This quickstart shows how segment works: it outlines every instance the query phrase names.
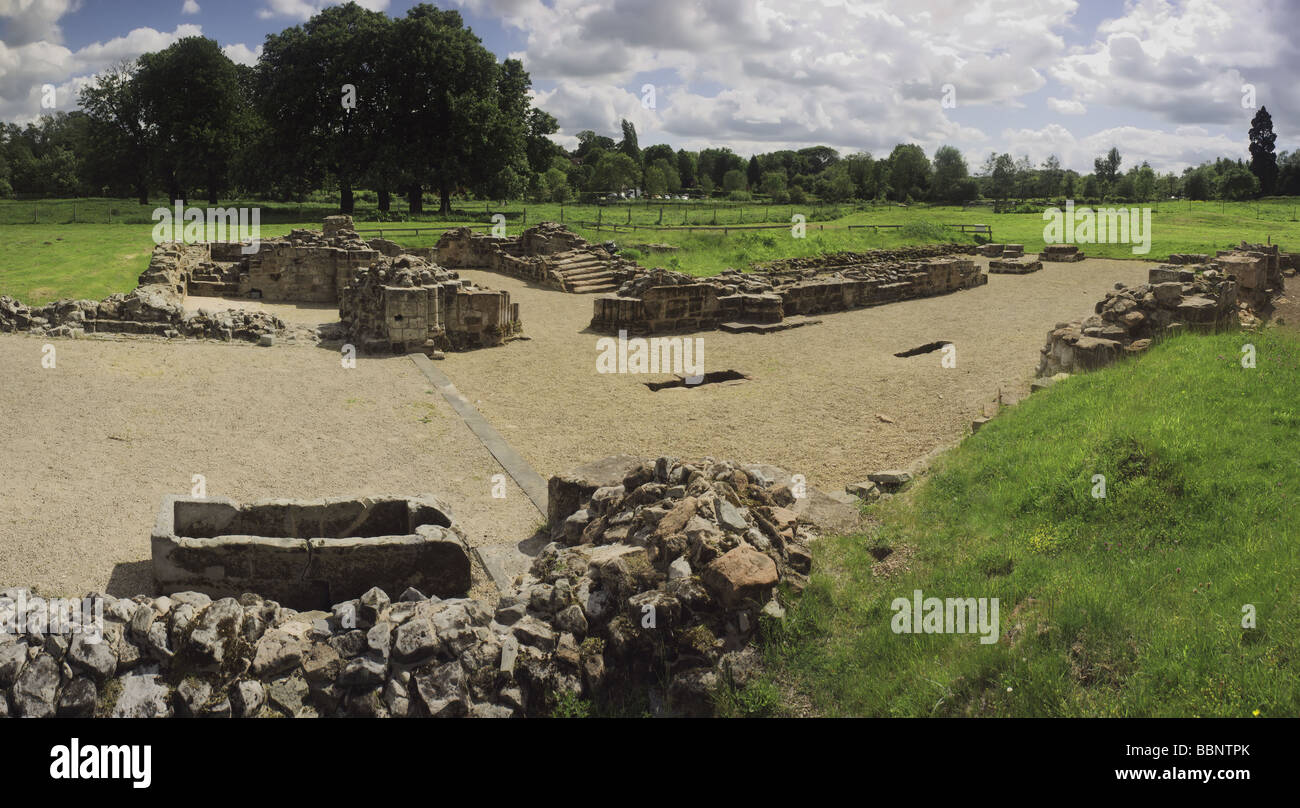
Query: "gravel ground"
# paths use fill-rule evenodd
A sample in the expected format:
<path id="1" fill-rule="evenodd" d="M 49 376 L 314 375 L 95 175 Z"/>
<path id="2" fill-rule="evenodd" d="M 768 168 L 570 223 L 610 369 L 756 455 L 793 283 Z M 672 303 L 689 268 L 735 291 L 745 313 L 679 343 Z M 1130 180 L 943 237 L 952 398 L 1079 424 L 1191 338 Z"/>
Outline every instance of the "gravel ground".
<path id="1" fill-rule="evenodd" d="M 1048 333 L 1057 322 L 1084 316 L 1115 282 L 1142 283 L 1152 263 L 1092 259 L 1077 263 L 1045 263 L 1042 271 L 1025 276 L 991 275 L 987 286 L 954 294 L 820 316 L 822 323 L 765 335 L 702 331 L 706 371 L 735 369 L 754 377 L 744 383 L 652 392 L 642 383 L 667 377 L 596 373 L 598 334 L 586 330 L 592 311 L 592 297 L 559 294 L 488 272 L 464 271 L 460 274 L 488 287 L 508 289 L 520 305 L 524 333 L 531 338 L 502 348 L 450 355 L 439 367 L 543 477 L 614 452 L 712 457 L 771 463 L 806 475 L 809 483 L 833 491 L 883 468 L 902 466 L 968 433 L 971 420 L 996 400 L 1000 388 L 1007 399 L 1025 396 Z M 957 368 L 942 369 L 940 352 L 896 359 L 895 353 L 940 340 L 956 344 Z"/>
<path id="2" fill-rule="evenodd" d="M 343 370 L 335 352 L 298 344 L 265 349 L 248 345 L 137 340 L 56 340 L 58 368 L 41 369 L 41 338 L 1 334 L 0 443 L 0 585 L 25 584 L 50 594 L 77 595 L 99 588 L 123 596 L 152 589 L 148 538 L 162 495 L 189 492 L 192 474 L 206 475 L 208 493 L 243 501 L 271 497 L 307 498 L 431 492 L 447 501 L 474 544 L 496 544 L 526 540 L 542 518 L 511 481 L 505 500 L 490 498 L 491 477 L 502 470 L 407 358 L 362 358 L 355 369 Z M 1009 399 L 1025 394 L 1047 332 L 1056 322 L 1083 316 L 1114 282 L 1142 283 L 1149 263 L 1090 259 L 1083 263 L 1049 264 L 1030 276 L 991 275 L 989 286 L 956 294 L 822 316 L 822 323 L 771 335 L 702 333 L 706 371 L 736 369 L 754 377 L 745 383 L 651 392 L 642 382 L 663 377 L 596 373 L 597 334 L 587 331 L 593 298 L 549 291 L 485 271 L 461 273 L 485 286 L 508 289 L 521 307 L 526 339 L 493 349 L 450 355 L 439 366 L 543 478 L 613 452 L 715 457 L 772 463 L 806 475 L 810 484 L 834 490 L 882 468 L 906 465 L 936 447 L 956 441 L 1001 389 Z M 943 369 L 937 352 L 901 359 L 893 353 L 938 340 L 956 344 L 957 368 Z M 298 324 L 328 322 L 330 311 L 254 303 Z"/>
<path id="3" fill-rule="evenodd" d="M 261 348 L 246 344 L 186 343 L 140 340 L 49 340 L 57 349 L 57 368 L 41 369 L 42 338 L 5 333 L 0 336 L 0 363 L 5 381 L 0 390 L 0 445 L 6 447 L 0 469 L 0 587 L 22 584 L 49 594 L 80 595 L 95 589 L 121 595 L 152 591 L 149 536 L 163 494 L 190 492 L 192 474 L 205 475 L 208 493 L 245 501 L 273 497 L 311 498 L 431 492 L 447 502 L 472 543 L 491 544 L 524 540 L 543 518 L 511 481 L 505 499 L 491 498 L 491 477 L 502 470 L 407 357 L 361 359 L 355 369 L 343 369 L 336 352 L 301 345 Z"/>

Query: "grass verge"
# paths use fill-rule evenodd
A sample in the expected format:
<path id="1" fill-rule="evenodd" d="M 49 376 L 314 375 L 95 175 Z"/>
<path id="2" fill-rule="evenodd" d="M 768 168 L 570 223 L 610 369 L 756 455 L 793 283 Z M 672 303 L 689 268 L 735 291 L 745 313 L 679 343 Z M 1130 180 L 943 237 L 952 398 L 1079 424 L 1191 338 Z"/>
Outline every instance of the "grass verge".
<path id="1" fill-rule="evenodd" d="M 870 510 L 879 526 L 868 534 L 824 538 L 815 549 L 817 573 L 782 625 L 764 641 L 769 676 L 794 683 L 820 714 L 868 716 L 1288 716 L 1300 714 L 1300 368 L 1300 336 L 1272 327 L 1262 334 L 1233 333 L 1172 338 L 1135 361 L 1069 379 L 1005 412 L 940 460 L 916 490 Z M 920 588 L 926 597 L 1000 599 L 1000 638 L 983 645 L 975 634 L 895 634 L 891 602 Z M 1258 348 L 1258 367 L 1244 370 L 1240 362 L 1246 342 Z M 1243 628 L 1244 610 L 1254 610 L 1255 628 Z M 1105 498 L 1096 498 L 1097 474 L 1105 477 Z"/>

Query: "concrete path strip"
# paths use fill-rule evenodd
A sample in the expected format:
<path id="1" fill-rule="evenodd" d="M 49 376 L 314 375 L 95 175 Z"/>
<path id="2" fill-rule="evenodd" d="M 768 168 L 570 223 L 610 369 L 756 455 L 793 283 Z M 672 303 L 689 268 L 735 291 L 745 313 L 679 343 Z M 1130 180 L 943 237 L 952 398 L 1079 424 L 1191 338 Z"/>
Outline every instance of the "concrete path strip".
<path id="1" fill-rule="evenodd" d="M 547 515 L 548 485 L 484 418 L 481 414 L 456 388 L 449 378 L 436 368 L 432 360 L 424 354 L 412 353 L 410 357 L 417 367 L 431 382 L 505 470 L 524 492 L 543 516 Z"/>

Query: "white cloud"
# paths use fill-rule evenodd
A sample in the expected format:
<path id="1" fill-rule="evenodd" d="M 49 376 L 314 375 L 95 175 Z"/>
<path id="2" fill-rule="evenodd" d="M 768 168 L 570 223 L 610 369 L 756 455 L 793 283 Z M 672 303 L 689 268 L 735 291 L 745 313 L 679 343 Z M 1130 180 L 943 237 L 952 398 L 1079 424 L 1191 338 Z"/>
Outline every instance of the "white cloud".
<path id="1" fill-rule="evenodd" d="M 136 28 L 125 35 L 102 42 L 95 42 L 74 52 L 61 44 L 40 41 L 14 46 L 0 41 L 0 120 L 26 123 L 50 112 L 40 106 L 40 92 L 42 85 L 48 83 L 56 85 L 56 111 L 70 111 L 76 108 L 76 91 L 97 73 L 125 59 L 133 59 L 144 53 L 164 49 L 183 37 L 202 35 L 201 26 L 183 23 L 170 33 L 148 28 Z"/>
<path id="2" fill-rule="evenodd" d="M 263 50 L 263 45 L 259 45 L 254 49 L 249 49 L 244 43 L 236 43 L 222 47 L 222 52 L 235 63 L 250 66 L 255 65 Z"/>
<path id="3" fill-rule="evenodd" d="M 0 19 L 4 20 L 5 44 L 14 47 L 42 41 L 58 44 L 63 42 L 62 32 L 57 20 L 79 7 L 79 0 L 0 0 Z"/>
<path id="4" fill-rule="evenodd" d="M 1078 101 L 1074 100 L 1065 100 L 1053 97 L 1047 98 L 1047 104 L 1049 108 L 1061 114 L 1068 115 L 1082 115 L 1086 113 L 1087 109 L 1085 105 Z"/>
<path id="5" fill-rule="evenodd" d="M 200 13 L 200 8 L 199 3 L 194 0 L 185 0 L 182 7 L 182 14 L 193 15 Z"/>
<path id="6" fill-rule="evenodd" d="M 257 16 L 262 19 L 284 17 L 299 21 L 305 21 L 316 14 L 325 7 L 343 4 L 338 0 L 269 0 L 264 8 L 258 10 Z M 362 7 L 374 11 L 385 11 L 389 6 L 391 0 L 356 0 L 357 4 Z"/>

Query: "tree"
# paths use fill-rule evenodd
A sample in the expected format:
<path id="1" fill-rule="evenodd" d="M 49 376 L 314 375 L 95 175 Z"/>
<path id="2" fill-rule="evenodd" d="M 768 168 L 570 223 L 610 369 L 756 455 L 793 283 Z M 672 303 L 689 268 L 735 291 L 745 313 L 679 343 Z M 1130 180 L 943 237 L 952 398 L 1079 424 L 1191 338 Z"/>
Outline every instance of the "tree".
<path id="1" fill-rule="evenodd" d="M 305 23 L 268 36 L 257 69 L 259 80 L 258 98 L 261 114 L 269 121 L 276 136 L 272 147 L 290 151 L 301 161 L 310 161 L 329 171 L 338 181 L 342 213 L 354 212 L 353 189 L 379 147 L 380 124 L 388 115 L 385 81 L 397 78 L 384 74 L 383 45 L 389 39 L 392 23 L 386 15 L 350 3 L 323 9 Z"/>
<path id="2" fill-rule="evenodd" d="M 125 60 L 98 75 L 80 92 L 80 105 L 91 118 L 98 144 L 115 166 L 129 177 L 138 201 L 142 206 L 148 204 L 149 182 L 149 166 L 154 161 L 153 152 L 156 147 L 156 127 L 145 118 L 138 85 L 133 81 L 137 67 L 134 61 Z"/>
<path id="3" fill-rule="evenodd" d="M 729 193 L 734 191 L 743 190 L 746 185 L 746 178 L 744 172 L 737 168 L 727 171 L 724 176 L 722 185 L 723 189 Z"/>
<path id="4" fill-rule="evenodd" d="M 951 202 L 963 201 L 961 197 L 970 191 L 967 182 L 969 176 L 968 167 L 964 158 L 959 150 L 951 146 L 942 146 L 935 152 L 933 167 L 932 197 L 939 200 Z"/>
<path id="5" fill-rule="evenodd" d="M 637 165 L 641 165 L 642 160 L 640 150 L 638 146 L 637 134 L 633 123 L 625 119 L 621 120 L 622 136 L 622 140 L 617 144 L 617 149 L 632 159 Z"/>
<path id="6" fill-rule="evenodd" d="M 597 166 L 591 180 L 591 189 L 618 192 L 636 186 L 641 174 L 640 169 L 628 155 L 620 151 L 606 152 Z"/>
<path id="7" fill-rule="evenodd" d="M 1273 194 L 1276 185 L 1279 171 L 1276 156 L 1274 152 L 1276 136 L 1273 130 L 1272 118 L 1265 107 L 1262 106 L 1253 118 L 1249 132 L 1249 150 L 1251 157 L 1249 168 L 1252 174 L 1257 178 L 1260 190 L 1263 195 Z"/>
<path id="8" fill-rule="evenodd" d="M 1225 170 L 1220 177 L 1219 184 L 1219 195 L 1221 199 L 1230 200 L 1241 200 L 1249 198 L 1257 194 L 1260 189 L 1260 182 L 1256 176 L 1244 166 L 1234 163 Z"/>
<path id="9" fill-rule="evenodd" d="M 748 187 L 752 190 L 758 190 L 762 181 L 763 173 L 762 168 L 756 156 L 751 156 L 746 171 L 746 176 Z"/>
<path id="10" fill-rule="evenodd" d="M 1148 163 L 1145 162 L 1133 172 L 1133 187 L 1132 198 L 1137 201 L 1150 201 L 1156 196 L 1157 175 Z"/>
<path id="11" fill-rule="evenodd" d="M 761 192 L 773 197 L 786 196 L 786 176 L 784 171 L 767 171 L 762 177 L 760 181 Z"/>
<path id="12" fill-rule="evenodd" d="M 1106 156 L 1096 158 L 1094 162 L 1094 173 L 1103 193 L 1108 193 L 1116 179 L 1121 161 L 1121 157 L 1117 148 L 1112 147 Z"/>
<path id="13" fill-rule="evenodd" d="M 921 198 L 929 187 L 931 171 L 931 165 L 920 146 L 913 144 L 898 144 L 889 156 L 890 174 L 890 182 L 893 188 L 895 199 L 903 200 L 908 197 Z"/>
<path id="14" fill-rule="evenodd" d="M 577 133 L 578 146 L 574 153 L 575 158 L 585 162 L 588 153 L 594 149 L 599 149 L 605 151 L 613 151 L 616 147 L 615 141 L 608 137 L 600 135 L 591 130 L 584 130 Z"/>
<path id="15" fill-rule="evenodd" d="M 206 185 L 209 204 L 216 204 L 232 160 L 240 145 L 239 123 L 242 98 L 235 66 L 214 40 L 198 37 L 185 37 L 162 51 L 142 55 L 134 78 L 143 117 L 156 131 L 158 164 L 173 202 L 185 198 L 185 189 L 194 184 Z"/>
<path id="16" fill-rule="evenodd" d="M 991 180 L 990 190 L 995 200 L 1003 200 L 1008 198 L 1014 190 L 1015 180 L 1015 164 L 1010 155 L 1005 153 L 995 158 L 990 174 Z"/>
<path id="17" fill-rule="evenodd" d="M 644 174 L 644 193 L 650 196 L 660 196 L 667 192 L 667 181 L 662 169 L 655 166 L 650 166 L 645 169 Z"/>
<path id="18" fill-rule="evenodd" d="M 1061 191 L 1061 186 L 1064 173 L 1059 160 L 1053 153 L 1045 159 L 1040 168 L 1039 189 L 1042 196 L 1049 198 L 1055 198 Z"/>
<path id="19" fill-rule="evenodd" d="M 676 156 L 678 172 L 684 188 L 694 187 L 697 183 L 698 173 L 697 175 L 698 154 L 683 149 L 678 151 Z"/>
<path id="20" fill-rule="evenodd" d="M 388 67 L 399 80 L 393 94 L 393 112 L 398 130 L 405 133 L 407 193 L 411 212 L 421 213 L 423 189 L 427 182 L 440 191 L 440 213 L 449 214 L 451 194 L 468 188 L 494 194 L 515 192 L 527 177 L 527 75 L 515 59 L 499 65 L 495 57 L 467 27 L 457 11 L 442 11 L 424 3 L 412 7 L 404 18 L 394 21 L 390 38 Z"/>

